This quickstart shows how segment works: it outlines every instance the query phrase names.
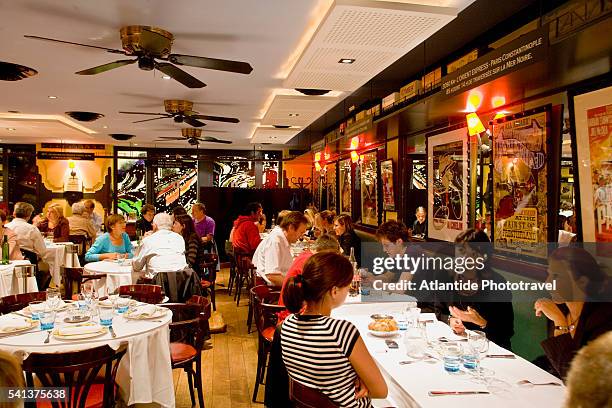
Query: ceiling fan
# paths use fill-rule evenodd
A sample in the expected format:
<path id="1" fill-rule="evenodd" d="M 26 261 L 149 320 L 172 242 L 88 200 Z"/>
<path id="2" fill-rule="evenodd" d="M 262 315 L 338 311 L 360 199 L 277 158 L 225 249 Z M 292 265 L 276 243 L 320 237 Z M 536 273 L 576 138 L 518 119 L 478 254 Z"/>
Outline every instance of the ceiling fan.
<path id="1" fill-rule="evenodd" d="M 203 130 L 194 128 L 182 128 L 181 131 L 182 137 L 172 137 L 162 136 L 155 141 L 162 142 L 167 142 L 176 140 L 183 141 L 187 141 L 189 144 L 198 146 L 200 142 L 220 143 L 225 144 L 232 144 L 232 141 L 225 140 L 221 140 L 214 137 L 208 136 L 201 136 Z"/>
<path id="2" fill-rule="evenodd" d="M 152 115 L 159 116 L 154 118 L 135 121 L 134 123 L 139 123 L 161 119 L 172 118 L 177 123 L 185 122 L 194 127 L 201 127 L 207 125 L 204 123 L 199 121 L 198 119 L 231 123 L 239 123 L 239 119 L 235 118 L 218 116 L 202 115 L 195 111 L 193 111 L 193 102 L 185 100 L 164 100 L 164 106 L 166 113 L 134 112 L 120 111 L 119 113 L 123 114 Z"/>
<path id="3" fill-rule="evenodd" d="M 110 53 L 138 57 L 134 59 L 125 59 L 119 60 L 84 70 L 75 73 L 81 75 L 94 75 L 137 62 L 140 69 L 148 71 L 156 69 L 169 76 L 189 88 L 201 88 L 207 85 L 175 65 L 197 67 L 237 73 L 248 74 L 252 71 L 251 65 L 245 62 L 171 53 L 171 48 L 174 38 L 173 34 L 158 27 L 134 25 L 121 28 L 120 33 L 123 50 L 109 48 L 31 35 L 25 35 L 26 38 L 55 42 L 104 50 Z M 155 59 L 161 60 L 166 62 L 159 62 Z"/>

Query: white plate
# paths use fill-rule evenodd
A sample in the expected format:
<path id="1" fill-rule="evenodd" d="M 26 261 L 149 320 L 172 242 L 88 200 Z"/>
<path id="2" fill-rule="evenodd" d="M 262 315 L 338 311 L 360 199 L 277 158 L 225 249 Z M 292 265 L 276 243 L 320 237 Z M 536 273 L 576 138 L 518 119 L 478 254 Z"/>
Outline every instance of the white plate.
<path id="1" fill-rule="evenodd" d="M 56 312 L 60 312 L 65 310 L 70 307 L 73 303 L 73 301 L 65 300 L 63 300 L 64 304 L 57 309 Z M 22 313 L 26 315 L 31 316 L 30 306 L 26 306 L 25 308 L 20 311 L 20 313 Z"/>
<path id="2" fill-rule="evenodd" d="M 138 315 L 134 315 L 135 312 L 131 311 L 129 311 L 123 314 L 123 315 L 126 319 L 137 320 L 146 320 L 158 318 L 165 316 L 168 310 L 168 309 L 162 307 L 158 307 L 152 315 L 146 316 Z"/>
<path id="3" fill-rule="evenodd" d="M 78 340 L 92 338 L 100 336 L 105 334 L 109 332 L 107 327 L 100 326 L 100 330 L 94 332 L 78 334 L 66 335 L 60 335 L 57 328 L 53 330 L 52 335 L 56 338 L 62 340 Z"/>
<path id="4" fill-rule="evenodd" d="M 371 335 L 378 337 L 392 337 L 398 334 L 399 332 L 399 330 L 393 331 L 380 331 L 368 330 Z"/>
<path id="5" fill-rule="evenodd" d="M 107 308 L 111 308 L 112 306 L 112 304 L 109 299 L 105 299 L 105 300 L 99 302 L 98 304 L 100 307 Z M 129 302 L 129 306 L 133 306 L 137 304 L 138 303 L 136 300 L 132 299 Z"/>
<path id="6" fill-rule="evenodd" d="M 23 332 L 30 330 L 35 327 L 38 326 L 38 321 L 33 320 L 29 319 L 23 319 L 30 325 L 27 327 L 16 328 L 14 327 L 9 330 L 6 329 L 2 327 L 0 327 L 0 336 L 7 334 L 9 334 Z M 6 326 L 10 326 L 10 323 L 9 325 Z"/>

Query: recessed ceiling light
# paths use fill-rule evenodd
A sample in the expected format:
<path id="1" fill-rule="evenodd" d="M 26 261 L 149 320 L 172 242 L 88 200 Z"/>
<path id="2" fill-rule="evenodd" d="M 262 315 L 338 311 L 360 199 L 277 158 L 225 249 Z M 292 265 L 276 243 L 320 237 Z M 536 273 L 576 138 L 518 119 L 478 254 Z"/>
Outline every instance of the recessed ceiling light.
<path id="1" fill-rule="evenodd" d="M 9 130 L 7 131 L 14 131 L 17 129 L 15 128 L 10 127 L 5 129 Z"/>
<path id="2" fill-rule="evenodd" d="M 163 74 L 162 79 L 165 79 L 168 80 L 172 78 L 168 75 L 164 75 Z"/>
<path id="3" fill-rule="evenodd" d="M 269 139 L 277 139 L 277 136 L 269 136 Z"/>
<path id="4" fill-rule="evenodd" d="M 103 128 L 106 129 L 109 127 L 107 125 L 103 125 Z"/>
<path id="5" fill-rule="evenodd" d="M 343 58 L 338 61 L 338 62 L 342 64 L 351 64 L 355 62 L 355 59 L 353 58 Z"/>
<path id="6" fill-rule="evenodd" d="M 287 116 L 291 117 L 295 117 L 299 116 L 299 113 L 289 113 L 289 115 Z"/>
<path id="7" fill-rule="evenodd" d="M 135 146 L 138 146 L 138 144 L 136 143 L 132 144 Z"/>
<path id="8" fill-rule="evenodd" d="M 49 95 L 48 98 L 51 99 L 57 99 L 58 97 L 53 95 Z"/>

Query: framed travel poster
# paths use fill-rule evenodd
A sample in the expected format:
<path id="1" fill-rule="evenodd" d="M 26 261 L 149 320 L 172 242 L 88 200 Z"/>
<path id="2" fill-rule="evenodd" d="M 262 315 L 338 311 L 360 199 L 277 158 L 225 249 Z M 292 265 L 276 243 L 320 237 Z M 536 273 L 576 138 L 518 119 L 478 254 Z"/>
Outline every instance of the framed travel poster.
<path id="1" fill-rule="evenodd" d="M 363 224 L 378 226 L 377 180 L 377 155 L 375 151 L 363 155 L 360 165 L 361 171 L 361 220 Z"/>
<path id="2" fill-rule="evenodd" d="M 468 218 L 467 205 L 468 201 L 467 190 L 468 171 L 467 160 L 467 144 L 468 136 L 466 128 L 460 128 L 443 133 L 427 137 L 428 173 L 428 181 L 427 185 L 428 191 L 428 237 L 435 239 L 452 242 L 459 233 L 468 227 Z"/>
<path id="3" fill-rule="evenodd" d="M 380 162 L 380 167 L 382 187 L 383 199 L 383 210 L 388 211 L 395 211 L 394 183 L 393 176 L 393 163 L 391 159 Z"/>
<path id="4" fill-rule="evenodd" d="M 352 207 L 351 202 L 352 198 L 351 175 L 351 163 L 350 159 L 349 159 L 339 162 L 339 176 L 340 186 L 339 207 L 340 213 L 344 213 L 351 214 Z"/>
<path id="5" fill-rule="evenodd" d="M 577 164 L 574 169 L 578 174 L 578 186 L 580 202 L 580 217 L 582 224 L 582 234 L 584 242 L 612 242 L 612 86 L 574 96 L 573 101 L 573 111 L 575 126 L 575 140 Z"/>

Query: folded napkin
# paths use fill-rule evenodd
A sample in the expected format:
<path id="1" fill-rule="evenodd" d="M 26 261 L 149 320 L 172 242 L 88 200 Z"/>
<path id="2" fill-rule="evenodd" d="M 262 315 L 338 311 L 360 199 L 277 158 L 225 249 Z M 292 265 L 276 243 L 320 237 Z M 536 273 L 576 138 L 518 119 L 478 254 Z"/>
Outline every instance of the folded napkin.
<path id="1" fill-rule="evenodd" d="M 85 334 L 100 332 L 103 328 L 99 324 L 93 323 L 86 323 L 84 324 L 80 324 L 68 326 L 61 327 L 57 329 L 56 333 L 61 336 L 69 336 Z"/>
<path id="2" fill-rule="evenodd" d="M 14 318 L 0 323 L 0 332 L 6 333 L 15 331 L 22 330 L 32 327 L 31 321 L 21 318 Z"/>
<path id="3" fill-rule="evenodd" d="M 152 316 L 156 313 L 157 309 L 158 308 L 154 305 L 145 305 L 138 307 L 134 312 L 130 313 L 131 318 L 132 317 L 148 317 Z"/>

